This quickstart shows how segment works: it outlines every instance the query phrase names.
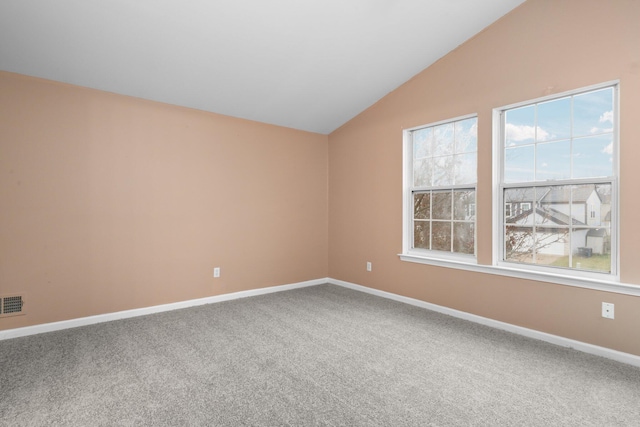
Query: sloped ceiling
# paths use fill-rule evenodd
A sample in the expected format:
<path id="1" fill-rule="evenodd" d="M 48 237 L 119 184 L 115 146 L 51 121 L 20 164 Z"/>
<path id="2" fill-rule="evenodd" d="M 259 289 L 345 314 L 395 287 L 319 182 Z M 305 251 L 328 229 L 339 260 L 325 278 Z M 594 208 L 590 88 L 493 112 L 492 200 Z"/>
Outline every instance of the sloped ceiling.
<path id="1" fill-rule="evenodd" d="M 0 69 L 136 97 L 309 131 L 328 134 L 524 1 L 519 0 L 108 0 L 1 0 L 0 5 Z"/>

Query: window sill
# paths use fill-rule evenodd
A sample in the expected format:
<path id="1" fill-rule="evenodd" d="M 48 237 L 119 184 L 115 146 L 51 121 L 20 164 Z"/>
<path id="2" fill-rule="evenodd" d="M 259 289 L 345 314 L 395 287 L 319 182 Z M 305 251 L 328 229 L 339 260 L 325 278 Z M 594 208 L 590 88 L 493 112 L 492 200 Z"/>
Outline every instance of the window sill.
<path id="1" fill-rule="evenodd" d="M 477 264 L 474 257 L 468 261 L 460 259 L 449 259 L 437 258 L 412 254 L 399 254 L 400 259 L 404 261 L 442 267 L 510 277 L 544 282 L 576 287 L 636 296 L 640 296 L 640 286 L 622 283 L 614 280 L 602 280 L 578 277 L 567 275 L 533 271 L 511 267 L 491 265 L 485 265 Z"/>

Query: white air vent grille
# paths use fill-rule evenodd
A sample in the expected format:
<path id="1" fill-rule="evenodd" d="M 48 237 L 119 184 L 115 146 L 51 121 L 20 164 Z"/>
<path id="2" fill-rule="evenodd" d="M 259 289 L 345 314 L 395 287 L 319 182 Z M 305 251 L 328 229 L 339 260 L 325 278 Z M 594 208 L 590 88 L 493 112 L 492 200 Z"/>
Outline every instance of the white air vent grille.
<path id="1" fill-rule="evenodd" d="M 25 314 L 24 307 L 24 300 L 23 295 L 8 295 L 4 296 L 0 296 L 0 317 L 5 317 Z"/>

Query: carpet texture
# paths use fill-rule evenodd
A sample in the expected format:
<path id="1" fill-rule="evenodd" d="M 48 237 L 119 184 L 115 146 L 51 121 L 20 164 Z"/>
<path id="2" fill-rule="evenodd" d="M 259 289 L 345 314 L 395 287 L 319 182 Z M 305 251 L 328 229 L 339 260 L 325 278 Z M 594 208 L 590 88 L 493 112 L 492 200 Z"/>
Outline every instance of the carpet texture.
<path id="1" fill-rule="evenodd" d="M 322 285 L 39 335 L 0 341 L 0 426 L 12 426 L 422 426 L 640 426 L 640 369 L 635 367 L 504 332 L 412 306 L 331 285 Z"/>

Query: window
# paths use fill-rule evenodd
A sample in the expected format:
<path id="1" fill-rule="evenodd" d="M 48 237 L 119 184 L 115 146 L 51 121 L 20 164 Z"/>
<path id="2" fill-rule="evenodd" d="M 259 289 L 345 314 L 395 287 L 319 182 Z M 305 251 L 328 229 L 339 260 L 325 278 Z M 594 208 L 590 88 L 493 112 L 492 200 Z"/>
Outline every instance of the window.
<path id="1" fill-rule="evenodd" d="M 408 130 L 404 132 L 405 155 L 404 179 L 405 177 L 404 253 L 427 257 L 468 256 L 475 256 L 475 242 L 477 159 L 477 116 L 467 116 L 462 118 Z"/>
<path id="2" fill-rule="evenodd" d="M 497 173 L 496 212 L 502 212 L 497 223 L 499 236 L 497 249 L 498 263 L 541 271 L 563 271 L 580 276 L 615 275 L 617 262 L 616 238 L 617 234 L 616 210 L 617 178 L 617 85 L 608 85 L 577 91 L 550 99 L 538 100 L 497 110 L 496 118 L 500 120 L 500 137 L 495 139 L 500 156 Z"/>
<path id="3" fill-rule="evenodd" d="M 468 203 L 466 206 L 466 216 L 469 218 L 474 218 L 475 216 L 475 203 Z"/>

